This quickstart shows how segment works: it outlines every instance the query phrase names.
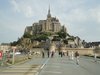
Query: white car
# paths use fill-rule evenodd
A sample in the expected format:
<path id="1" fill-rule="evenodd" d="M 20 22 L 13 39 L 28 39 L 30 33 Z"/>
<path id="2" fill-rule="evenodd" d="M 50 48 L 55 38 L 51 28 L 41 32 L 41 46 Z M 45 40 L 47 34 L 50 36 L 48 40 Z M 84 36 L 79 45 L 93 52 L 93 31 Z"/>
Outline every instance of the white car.
<path id="1" fill-rule="evenodd" d="M 21 54 L 21 52 L 15 52 L 15 55 Z M 10 54 L 13 55 L 12 51 Z"/>
<path id="2" fill-rule="evenodd" d="M 15 55 L 21 54 L 21 52 L 15 52 Z"/>

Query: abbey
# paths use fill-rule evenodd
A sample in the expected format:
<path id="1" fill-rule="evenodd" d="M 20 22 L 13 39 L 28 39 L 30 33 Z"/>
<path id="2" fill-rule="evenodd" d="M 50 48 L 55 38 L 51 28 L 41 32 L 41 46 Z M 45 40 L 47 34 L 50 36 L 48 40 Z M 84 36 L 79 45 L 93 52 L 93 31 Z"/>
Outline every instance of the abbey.
<path id="1" fill-rule="evenodd" d="M 48 10 L 47 19 L 45 20 L 39 20 L 39 22 L 33 23 L 33 25 L 32 26 L 28 26 L 25 28 L 25 32 L 23 33 L 28 33 L 32 35 L 34 34 L 38 34 L 46 32 L 48 32 L 52 34 L 54 34 L 62 30 L 66 32 L 67 30 L 65 26 L 61 26 L 61 23 L 58 21 L 60 20 L 55 17 L 52 17 L 50 11 L 50 6 Z"/>

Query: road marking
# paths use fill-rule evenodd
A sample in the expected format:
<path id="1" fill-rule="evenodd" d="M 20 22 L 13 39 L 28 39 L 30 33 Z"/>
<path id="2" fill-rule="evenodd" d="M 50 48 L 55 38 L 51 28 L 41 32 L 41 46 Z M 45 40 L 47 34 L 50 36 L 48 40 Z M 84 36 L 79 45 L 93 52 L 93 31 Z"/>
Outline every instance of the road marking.
<path id="1" fill-rule="evenodd" d="M 43 68 L 47 63 L 49 60 L 49 58 L 48 58 L 41 67 L 40 69 L 44 69 Z"/>
<path id="2" fill-rule="evenodd" d="M 61 74 L 63 72 L 51 71 L 43 71 L 41 72 L 45 72 L 52 73 Z"/>

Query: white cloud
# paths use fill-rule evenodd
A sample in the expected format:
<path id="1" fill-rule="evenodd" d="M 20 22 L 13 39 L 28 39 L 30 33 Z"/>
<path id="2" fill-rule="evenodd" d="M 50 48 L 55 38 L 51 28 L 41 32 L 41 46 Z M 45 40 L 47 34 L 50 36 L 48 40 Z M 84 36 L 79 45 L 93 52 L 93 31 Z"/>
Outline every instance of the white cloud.
<path id="1" fill-rule="evenodd" d="M 19 13 L 23 14 L 28 18 L 33 17 L 33 10 L 31 6 L 27 4 L 26 6 L 26 4 L 22 5 L 24 4 L 19 1 L 18 3 L 16 0 L 12 0 L 11 3 L 14 7 L 13 9 L 15 9 L 13 10 Z"/>
<path id="2" fill-rule="evenodd" d="M 20 12 L 20 10 L 19 6 L 16 1 L 17 0 L 11 0 L 11 3 L 13 6 L 14 11 L 19 12 Z"/>
<path id="3" fill-rule="evenodd" d="M 87 15 L 85 11 L 81 9 L 73 9 L 68 13 L 67 18 L 68 16 L 67 20 L 71 22 L 83 22 L 87 20 Z"/>
<path id="4" fill-rule="evenodd" d="M 97 6 L 96 8 L 89 10 L 91 11 L 91 15 L 95 20 L 96 21 L 99 23 L 100 23 L 100 6 Z"/>
<path id="5" fill-rule="evenodd" d="M 26 17 L 33 17 L 33 11 L 31 6 L 26 6 L 26 8 L 22 10 Z"/>

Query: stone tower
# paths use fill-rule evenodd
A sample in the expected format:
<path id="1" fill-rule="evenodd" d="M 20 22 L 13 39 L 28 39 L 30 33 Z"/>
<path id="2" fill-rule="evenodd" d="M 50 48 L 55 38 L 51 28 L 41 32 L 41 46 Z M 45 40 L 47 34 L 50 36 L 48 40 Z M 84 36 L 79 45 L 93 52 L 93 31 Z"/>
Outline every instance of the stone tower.
<path id="1" fill-rule="evenodd" d="M 49 7 L 47 16 L 46 27 L 47 31 L 50 32 L 52 28 L 51 27 L 51 16 L 50 9 L 50 5 Z"/>
<path id="2" fill-rule="evenodd" d="M 50 7 L 49 5 L 49 7 L 47 17 L 47 18 L 51 18 Z"/>

